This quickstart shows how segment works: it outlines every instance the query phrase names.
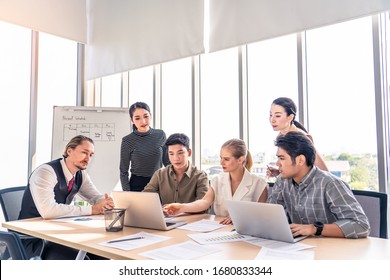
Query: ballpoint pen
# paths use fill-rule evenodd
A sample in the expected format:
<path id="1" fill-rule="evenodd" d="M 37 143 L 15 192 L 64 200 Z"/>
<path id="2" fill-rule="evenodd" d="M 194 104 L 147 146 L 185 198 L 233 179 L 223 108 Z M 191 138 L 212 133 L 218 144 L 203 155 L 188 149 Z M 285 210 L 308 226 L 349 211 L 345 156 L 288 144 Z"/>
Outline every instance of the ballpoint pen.
<path id="1" fill-rule="evenodd" d="M 109 241 L 106 243 L 115 243 L 125 241 L 136 240 L 140 239 L 144 239 L 144 237 L 132 237 L 134 238 L 129 238 L 114 240 Z"/>
<path id="2" fill-rule="evenodd" d="M 107 227 L 109 231 L 115 224 L 124 214 L 125 212 L 123 211 L 119 213 L 115 218 L 109 225 L 109 226 Z"/>

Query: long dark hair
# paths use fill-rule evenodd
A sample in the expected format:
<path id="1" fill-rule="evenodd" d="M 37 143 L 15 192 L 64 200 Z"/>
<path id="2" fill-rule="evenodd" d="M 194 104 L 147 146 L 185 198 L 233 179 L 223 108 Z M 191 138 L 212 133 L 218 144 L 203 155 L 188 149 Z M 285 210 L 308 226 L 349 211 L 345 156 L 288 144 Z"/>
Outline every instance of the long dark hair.
<path id="1" fill-rule="evenodd" d="M 287 116 L 289 116 L 293 113 L 294 117 L 290 124 L 293 124 L 300 129 L 307 133 L 309 133 L 308 132 L 304 126 L 299 122 L 295 120 L 297 109 L 295 104 L 292 99 L 285 97 L 279 97 L 272 102 L 272 104 L 278 105 L 284 108 L 287 114 Z"/>
<path id="2" fill-rule="evenodd" d="M 136 109 L 143 109 L 149 112 L 150 116 L 151 114 L 151 112 L 149 107 L 146 103 L 142 102 L 136 102 L 130 106 L 129 111 L 130 116 L 131 120 L 133 119 L 133 115 Z M 132 127 L 133 131 L 137 130 L 137 128 L 133 123 Z"/>

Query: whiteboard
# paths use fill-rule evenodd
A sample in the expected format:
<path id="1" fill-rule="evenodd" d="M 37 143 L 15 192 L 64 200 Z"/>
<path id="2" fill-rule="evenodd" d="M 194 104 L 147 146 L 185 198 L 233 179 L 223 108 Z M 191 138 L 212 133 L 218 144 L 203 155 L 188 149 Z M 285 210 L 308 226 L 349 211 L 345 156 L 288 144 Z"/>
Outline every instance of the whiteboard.
<path id="1" fill-rule="evenodd" d="M 91 107 L 69 107 L 54 106 L 53 111 L 53 122 L 52 151 L 51 156 L 53 160 L 62 157 L 65 147 L 72 137 L 79 135 L 84 135 L 89 137 L 94 141 L 95 153 L 87 168 L 87 172 L 100 192 L 109 194 L 114 188 L 121 189 L 119 175 L 120 151 L 121 141 L 123 137 L 131 132 L 130 116 L 127 108 Z"/>

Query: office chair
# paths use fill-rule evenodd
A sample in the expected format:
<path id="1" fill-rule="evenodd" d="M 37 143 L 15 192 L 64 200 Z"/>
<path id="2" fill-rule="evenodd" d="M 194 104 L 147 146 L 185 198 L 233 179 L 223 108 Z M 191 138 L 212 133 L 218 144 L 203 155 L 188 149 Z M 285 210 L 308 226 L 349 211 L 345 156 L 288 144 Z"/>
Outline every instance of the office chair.
<path id="1" fill-rule="evenodd" d="M 2 189 L 0 191 L 0 202 L 5 222 L 17 220 L 21 209 L 22 200 L 26 186 L 19 186 L 17 187 L 13 187 Z M 38 238 L 34 237 L 20 233 L 16 233 L 20 239 L 32 239 L 41 240 Z M 3 256 L 7 257 L 7 250 Z M 43 247 L 45 243 L 42 239 Z"/>
<path id="2" fill-rule="evenodd" d="M 18 219 L 19 213 L 21 209 L 21 204 L 24 192 L 26 188 L 25 186 L 20 186 L 16 187 L 12 187 L 3 189 L 0 190 L 0 201 L 5 221 L 13 221 Z"/>
<path id="3" fill-rule="evenodd" d="M 352 190 L 353 193 L 358 201 L 362 207 L 365 213 L 368 218 L 371 228 L 370 236 L 374 237 L 378 237 L 387 239 L 387 194 L 379 192 L 358 190 Z"/>
<path id="4" fill-rule="evenodd" d="M 25 260 L 29 259 L 28 258 L 25 249 L 18 234 L 13 232 L 0 231 L 0 243 L 4 244 L 7 252 L 8 252 L 7 258 L 5 258 L 2 254 L 1 259 L 23 260 Z M 32 259 L 37 260 L 42 259 L 38 256 L 31 258 Z"/>

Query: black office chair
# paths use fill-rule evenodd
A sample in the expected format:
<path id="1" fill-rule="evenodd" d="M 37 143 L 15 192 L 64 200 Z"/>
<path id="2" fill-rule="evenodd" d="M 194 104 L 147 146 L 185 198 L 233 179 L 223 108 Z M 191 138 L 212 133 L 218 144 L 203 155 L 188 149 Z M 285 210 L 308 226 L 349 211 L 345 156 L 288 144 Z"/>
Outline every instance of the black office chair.
<path id="1" fill-rule="evenodd" d="M 17 220 L 21 209 L 21 205 L 23 196 L 26 186 L 16 186 L 18 187 L 13 187 L 2 189 L 0 191 L 0 202 L 5 222 Z M 25 235 L 20 233 L 16 233 L 20 239 L 34 239 L 41 240 L 37 238 L 27 235 Z M 7 251 L 4 251 L 3 257 L 7 258 Z M 44 248 L 44 242 L 42 239 L 43 246 Z"/>
<path id="2" fill-rule="evenodd" d="M 368 218 L 371 228 L 370 236 L 374 237 L 378 237 L 387 239 L 387 194 L 379 192 L 358 190 L 352 190 L 353 193 L 358 201 L 361 205 L 365 213 Z"/>
<path id="3" fill-rule="evenodd" d="M 23 260 L 27 260 L 28 258 L 24 247 L 18 234 L 13 232 L 0 231 L 0 242 L 4 247 L 5 248 L 7 253 L 8 253 L 6 258 L 2 255 L 1 254 L 2 259 Z M 42 259 L 38 256 L 31 258 L 30 259 L 38 260 Z"/>
<path id="4" fill-rule="evenodd" d="M 0 201 L 5 221 L 13 221 L 18 219 L 19 213 L 21 209 L 21 204 L 24 192 L 26 188 L 25 186 L 20 186 L 16 187 L 12 187 L 3 189 L 0 190 Z"/>

